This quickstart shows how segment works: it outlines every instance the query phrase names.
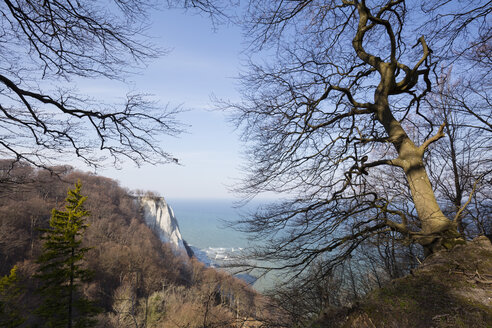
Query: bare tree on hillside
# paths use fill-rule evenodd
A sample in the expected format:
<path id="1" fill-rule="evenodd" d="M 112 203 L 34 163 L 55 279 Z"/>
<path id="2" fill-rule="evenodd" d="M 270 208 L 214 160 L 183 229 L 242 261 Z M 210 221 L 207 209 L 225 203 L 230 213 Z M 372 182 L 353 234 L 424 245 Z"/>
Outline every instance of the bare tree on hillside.
<path id="1" fill-rule="evenodd" d="M 487 113 L 491 108 L 484 99 L 469 84 L 462 81 L 452 82 L 449 72 L 441 77 L 435 88 L 420 107 L 420 112 L 425 114 L 430 122 L 445 122 L 445 137 L 430 147 L 424 157 L 424 162 L 429 173 L 429 177 L 440 206 L 447 217 L 456 218 L 458 231 L 469 238 L 486 233 L 486 223 L 490 217 L 491 206 L 489 202 L 491 190 L 489 182 L 492 174 L 492 149 L 489 140 L 491 131 L 487 125 Z M 367 181 L 373 189 L 386 198 L 392 200 L 393 206 L 397 207 L 413 224 L 417 225 L 418 217 L 412 204 L 412 196 L 404 181 L 402 174 L 397 168 L 381 168 L 374 170 Z M 409 127 L 410 132 L 415 140 L 423 140 L 430 123 L 424 123 L 419 127 Z"/>
<path id="2" fill-rule="evenodd" d="M 265 246 L 255 250 L 252 255 L 258 259 L 277 263 L 263 268 L 293 269 L 297 274 L 318 260 L 327 267 L 322 272 L 330 272 L 329 268 L 344 261 L 358 247 L 375 236 L 390 233 L 398 240 L 422 245 L 428 255 L 444 247 L 451 247 L 461 239 L 458 229 L 462 221 L 462 216 L 443 212 L 441 194 L 435 192 L 435 182 L 427 171 L 429 149 L 440 143 L 452 127 L 452 122 L 425 110 L 439 82 L 436 72 L 437 64 L 445 65 L 451 60 L 461 67 L 457 75 L 467 73 L 466 69 L 488 64 L 485 60 L 469 61 L 469 54 L 486 52 L 490 37 L 490 1 L 467 3 L 430 1 L 423 5 L 416 1 L 327 1 L 250 2 L 248 28 L 254 51 L 265 49 L 273 60 L 257 64 L 253 53 L 249 72 L 242 76 L 244 102 L 226 105 L 235 109 L 235 122 L 244 129 L 244 138 L 249 145 L 247 175 L 238 191 L 250 198 L 267 191 L 286 197 L 284 201 L 260 208 L 253 217 L 240 222 L 240 228 L 267 242 Z M 379 171 L 394 172 L 390 192 L 374 187 Z M 468 204 L 462 200 L 475 195 L 475 189 L 466 187 L 458 211 L 463 211 Z M 479 117 L 488 122 L 486 109 Z M 482 79 L 488 71 L 481 70 Z M 424 15 L 430 18 L 422 23 Z M 397 194 L 409 195 L 405 199 Z M 480 90 L 487 92 L 486 85 Z"/>

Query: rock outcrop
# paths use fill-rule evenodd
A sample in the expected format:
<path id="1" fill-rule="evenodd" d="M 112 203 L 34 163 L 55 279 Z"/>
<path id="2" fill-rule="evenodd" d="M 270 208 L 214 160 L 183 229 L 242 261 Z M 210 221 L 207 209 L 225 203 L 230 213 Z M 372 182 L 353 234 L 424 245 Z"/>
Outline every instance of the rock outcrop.
<path id="1" fill-rule="evenodd" d="M 188 252 L 185 242 L 182 237 L 177 220 L 171 207 L 167 203 L 163 197 L 149 196 L 136 197 L 137 204 L 141 207 L 142 215 L 146 223 L 156 234 L 162 242 L 170 244 L 175 251 L 179 251 L 183 250 Z"/>

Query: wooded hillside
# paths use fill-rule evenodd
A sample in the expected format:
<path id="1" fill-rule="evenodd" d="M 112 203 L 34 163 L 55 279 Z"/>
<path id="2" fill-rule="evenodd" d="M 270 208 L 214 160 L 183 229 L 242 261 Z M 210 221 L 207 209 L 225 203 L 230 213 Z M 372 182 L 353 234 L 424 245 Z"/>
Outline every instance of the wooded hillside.
<path id="1" fill-rule="evenodd" d="M 0 170 L 5 182 L 0 184 L 0 275 L 7 277 L 13 267 L 17 268 L 15 286 L 21 291 L 13 298 L 8 295 L 8 290 L 0 294 L 0 304 L 5 311 L 18 313 L 20 318 L 16 323 L 9 322 L 7 312 L 0 321 L 10 327 L 26 327 L 44 323 L 35 313 L 43 298 L 37 291 L 41 282 L 35 276 L 40 266 L 36 261 L 42 251 L 41 229 L 49 228 L 48 222 L 53 208 L 59 209 L 64 206 L 67 192 L 79 179 L 82 184 L 81 194 L 87 197 L 85 207 L 90 213 L 86 221 L 89 225 L 83 237 L 83 246 L 90 248 L 82 261 L 82 266 L 93 272 L 91 282 L 83 284 L 82 289 L 84 296 L 95 302 L 102 312 L 96 317 L 99 327 L 229 327 L 252 322 L 260 297 L 245 283 L 226 273 L 207 268 L 194 259 L 190 259 L 184 254 L 175 254 L 168 245 L 163 244 L 145 224 L 137 206 L 129 191 L 120 187 L 116 181 L 91 174 L 79 172 L 70 167 L 52 167 L 51 171 L 39 170 L 24 164 L 1 161 Z"/>

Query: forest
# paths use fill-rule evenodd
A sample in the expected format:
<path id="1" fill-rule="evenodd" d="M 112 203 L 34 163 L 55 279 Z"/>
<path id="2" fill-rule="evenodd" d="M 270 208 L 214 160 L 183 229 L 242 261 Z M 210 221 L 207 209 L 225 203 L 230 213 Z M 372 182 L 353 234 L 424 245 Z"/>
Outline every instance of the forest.
<path id="1" fill-rule="evenodd" d="M 63 210 L 68 190 L 73 189 L 76 182 L 80 180 L 82 187 L 80 192 L 87 200 L 84 205 L 89 214 L 84 221 L 88 227 L 81 237 L 81 247 L 88 249 L 77 263 L 87 272 L 77 280 L 79 296 L 90 301 L 95 310 L 84 315 L 91 319 L 87 323 L 71 326 L 80 327 L 254 327 L 254 318 L 267 309 L 265 299 L 244 282 L 226 273 L 207 268 L 195 259 L 191 259 L 185 254 L 176 254 L 169 245 L 163 244 L 146 224 L 138 207 L 130 192 L 111 179 L 77 171 L 68 166 L 52 167 L 52 172 L 38 169 L 26 164 L 1 161 L 2 177 L 9 176 L 9 184 L 2 183 L 2 196 L 0 200 L 0 255 L 2 280 L 0 284 L 0 327 L 48 327 L 48 321 L 38 310 L 46 301 L 47 296 L 38 292 L 45 282 L 37 276 L 43 263 L 38 261 L 43 253 L 43 236 L 50 227 L 49 222 L 53 208 Z M 67 323 L 50 323 L 56 327 L 68 327 Z M 10 272 L 15 267 L 15 280 Z M 63 306 L 62 317 L 67 315 Z M 81 316 L 74 312 L 74 318 Z"/>
<path id="2" fill-rule="evenodd" d="M 0 132 L 1 171 L 0 183 L 1 311 L 7 326 L 65 326 L 72 327 L 72 319 L 52 324 L 53 309 L 63 306 L 60 295 L 68 299 L 68 318 L 80 317 L 73 325 L 193 327 L 247 326 L 314 327 L 318 326 L 383 327 L 487 327 L 492 324 L 490 242 L 492 231 L 492 102 L 490 98 L 492 53 L 491 1 L 387 0 L 296 0 L 292 1 L 172 0 L 159 4 L 147 0 L 75 1 L 0 1 Z M 75 86 L 81 80 L 121 81 L 165 53 L 145 33 L 151 12 L 176 9 L 209 18 L 213 30 L 233 26 L 242 30 L 245 60 L 237 78 L 240 100 L 213 97 L 214 108 L 227 114 L 244 144 L 242 177 L 231 189 L 245 203 L 268 194 L 276 200 L 231 224 L 257 242 L 236 265 L 242 269 L 264 273 L 276 272 L 286 278 L 272 293 L 258 294 L 239 281 L 173 252 L 156 238 L 143 223 L 129 193 L 114 181 L 58 164 L 72 159 L 94 169 L 131 163 L 182 165 L 161 138 L 178 136 L 186 129 L 181 106 L 159 105 L 147 93 L 130 91 L 118 100 L 94 98 L 92 92 L 78 92 Z"/>

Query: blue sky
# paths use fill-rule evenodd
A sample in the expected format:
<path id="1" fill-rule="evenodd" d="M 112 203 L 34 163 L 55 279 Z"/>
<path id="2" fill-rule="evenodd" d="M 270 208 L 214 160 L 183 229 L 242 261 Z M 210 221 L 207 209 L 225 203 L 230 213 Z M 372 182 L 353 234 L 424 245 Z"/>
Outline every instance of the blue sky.
<path id="1" fill-rule="evenodd" d="M 214 107 L 209 97 L 213 94 L 221 98 L 239 99 L 235 79 L 240 69 L 240 54 L 242 47 L 241 31 L 237 27 L 221 26 L 214 32 L 209 18 L 177 10 L 163 10 L 152 15 L 152 27 L 149 33 L 157 45 L 170 51 L 167 55 L 151 62 L 147 68 L 138 75 L 129 77 L 130 87 L 142 92 L 151 93 L 161 104 L 180 105 L 190 110 L 180 116 L 180 120 L 188 126 L 186 133 L 177 138 L 164 138 L 162 147 L 178 158 L 183 165 L 179 166 L 171 164 L 155 166 L 145 165 L 138 169 L 132 164 L 125 165 L 121 170 L 110 168 L 101 169 L 96 173 L 119 180 L 123 187 L 155 191 L 168 198 L 192 198 L 196 199 L 233 198 L 227 188 L 240 176 L 239 167 L 241 163 L 240 153 L 241 145 L 238 139 L 238 134 L 226 119 L 224 112 L 210 110 Z M 128 90 L 128 86 L 115 82 L 105 83 L 82 87 L 84 91 L 112 97 L 123 96 Z"/>

